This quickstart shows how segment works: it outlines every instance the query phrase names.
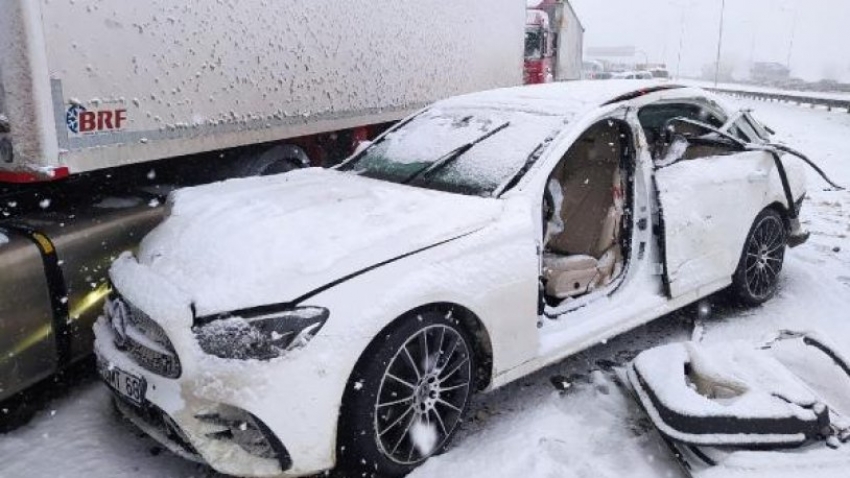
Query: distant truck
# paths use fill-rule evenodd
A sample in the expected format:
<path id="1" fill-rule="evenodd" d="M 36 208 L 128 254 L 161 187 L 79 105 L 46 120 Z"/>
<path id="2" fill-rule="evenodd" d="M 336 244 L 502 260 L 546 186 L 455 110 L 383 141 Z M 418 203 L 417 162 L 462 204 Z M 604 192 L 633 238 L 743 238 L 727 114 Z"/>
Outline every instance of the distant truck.
<path id="1" fill-rule="evenodd" d="M 582 78 L 583 62 L 583 41 L 584 29 L 569 0 L 527 0 L 524 80 L 526 84 L 535 84 L 555 81 L 578 80 Z"/>
<path id="2" fill-rule="evenodd" d="M 237 165 L 247 174 L 271 174 L 306 165 L 328 166 L 348 155 L 358 140 L 438 99 L 468 92 L 522 84 L 524 5 L 521 0 L 416 1 L 403 3 L 355 0 L 342 4 L 330 0 L 206 2 L 201 6 L 175 2 L 0 0 L 0 188 L 64 187 L 85 194 L 115 180 L 119 172 L 164 163 L 202 162 L 205 169 L 220 167 L 218 157 L 238 157 Z M 68 212 L 49 206 L 5 220 L 3 207 L 14 207 L 18 201 L 2 197 L 0 227 L 0 400 L 6 399 L 91 353 L 91 326 L 109 292 L 105 277 L 112 258 L 135 245 L 161 219 L 163 197 L 140 197 L 95 199 Z M 20 185 L 50 181 L 63 184 Z"/>
<path id="3" fill-rule="evenodd" d="M 772 86 L 787 82 L 791 79 L 791 71 L 788 66 L 780 63 L 772 62 L 756 62 L 751 66 L 750 73 L 750 80 L 755 83 L 759 84 Z"/>
<path id="4" fill-rule="evenodd" d="M 522 83 L 522 0 L 419 1 L 403 4 L 357 0 L 343 4 L 327 0 L 304 2 L 271 2 L 260 0 L 213 2 L 203 7 L 168 3 L 109 0 L 48 1 L 44 0 L 0 0 L 0 182 L 27 182 L 57 179 L 80 172 L 261 143 L 287 144 L 296 148 L 279 149 L 279 160 L 319 164 L 338 147 L 348 148 L 352 135 L 365 135 L 362 127 L 397 120 L 434 100 L 463 93 Z"/>

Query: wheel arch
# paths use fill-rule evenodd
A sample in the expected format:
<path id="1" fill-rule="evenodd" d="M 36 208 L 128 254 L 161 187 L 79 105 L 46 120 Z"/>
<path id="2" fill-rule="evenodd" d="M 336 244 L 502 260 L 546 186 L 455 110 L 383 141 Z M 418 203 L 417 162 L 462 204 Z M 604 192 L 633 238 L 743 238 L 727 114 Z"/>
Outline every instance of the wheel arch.
<path id="1" fill-rule="evenodd" d="M 763 210 L 773 210 L 777 212 L 780 216 L 786 229 L 786 231 L 790 230 L 790 218 L 791 214 L 788 210 L 787 206 L 778 201 L 776 201 L 766 206 L 762 211 L 758 211 L 760 215 Z"/>

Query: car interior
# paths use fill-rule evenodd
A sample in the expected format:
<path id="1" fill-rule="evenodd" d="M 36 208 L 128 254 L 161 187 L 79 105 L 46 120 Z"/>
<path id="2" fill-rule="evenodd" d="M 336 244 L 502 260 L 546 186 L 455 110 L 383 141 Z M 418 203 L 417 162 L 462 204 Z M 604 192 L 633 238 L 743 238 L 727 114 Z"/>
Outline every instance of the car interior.
<path id="1" fill-rule="evenodd" d="M 687 160 L 729 154 L 734 151 L 715 138 L 706 138 L 706 130 L 692 124 L 673 121 L 677 118 L 684 118 L 700 122 L 718 129 L 722 128 L 724 122 L 704 106 L 693 103 L 679 102 L 675 103 L 656 103 L 644 107 L 638 112 L 638 117 L 649 146 L 651 154 L 657 165 L 665 166 L 679 160 Z"/>
<path id="2" fill-rule="evenodd" d="M 590 128 L 569 150 L 550 176 L 547 189 L 544 195 L 544 244 L 542 280 L 547 301 L 556 303 L 578 297 L 609 285 L 619 277 L 624 269 L 628 236 L 624 219 L 626 198 L 629 194 L 628 173 L 631 163 L 630 133 L 627 124 L 618 121 L 604 120 Z"/>

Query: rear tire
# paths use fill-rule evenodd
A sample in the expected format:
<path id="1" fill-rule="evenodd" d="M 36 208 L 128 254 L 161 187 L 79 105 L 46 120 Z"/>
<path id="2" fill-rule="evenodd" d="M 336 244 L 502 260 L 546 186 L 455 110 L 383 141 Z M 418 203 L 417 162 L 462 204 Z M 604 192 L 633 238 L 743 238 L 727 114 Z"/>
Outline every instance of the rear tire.
<path id="1" fill-rule="evenodd" d="M 365 472 L 365 476 L 403 476 L 447 447 L 466 413 L 475 384 L 476 363 L 471 340 L 451 311 L 430 310 L 412 314 L 378 336 L 359 362 L 348 384 L 341 412 L 338 451 L 341 465 Z"/>
<path id="2" fill-rule="evenodd" d="M 784 257 L 787 244 L 787 231 L 784 220 L 778 212 L 772 209 L 766 209 L 757 216 L 746 240 L 739 263 L 733 278 L 732 292 L 744 305 L 755 306 L 762 304 L 774 296 L 778 288 L 779 278 L 784 262 Z"/>

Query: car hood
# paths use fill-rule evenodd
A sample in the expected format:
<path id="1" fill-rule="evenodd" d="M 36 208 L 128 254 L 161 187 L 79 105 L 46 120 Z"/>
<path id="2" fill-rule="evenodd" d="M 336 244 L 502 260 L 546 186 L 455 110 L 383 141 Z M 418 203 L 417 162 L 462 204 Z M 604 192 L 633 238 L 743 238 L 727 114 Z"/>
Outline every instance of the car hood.
<path id="1" fill-rule="evenodd" d="M 166 220 L 144 239 L 137 254 L 138 266 L 166 281 L 192 302 L 199 316 L 291 301 L 318 288 L 368 268 L 430 246 L 468 234 L 490 224 L 503 208 L 500 200 L 457 195 L 394 184 L 330 170 L 308 169 L 270 177 L 241 179 L 177 191 L 170 199 L 170 212 Z"/>

